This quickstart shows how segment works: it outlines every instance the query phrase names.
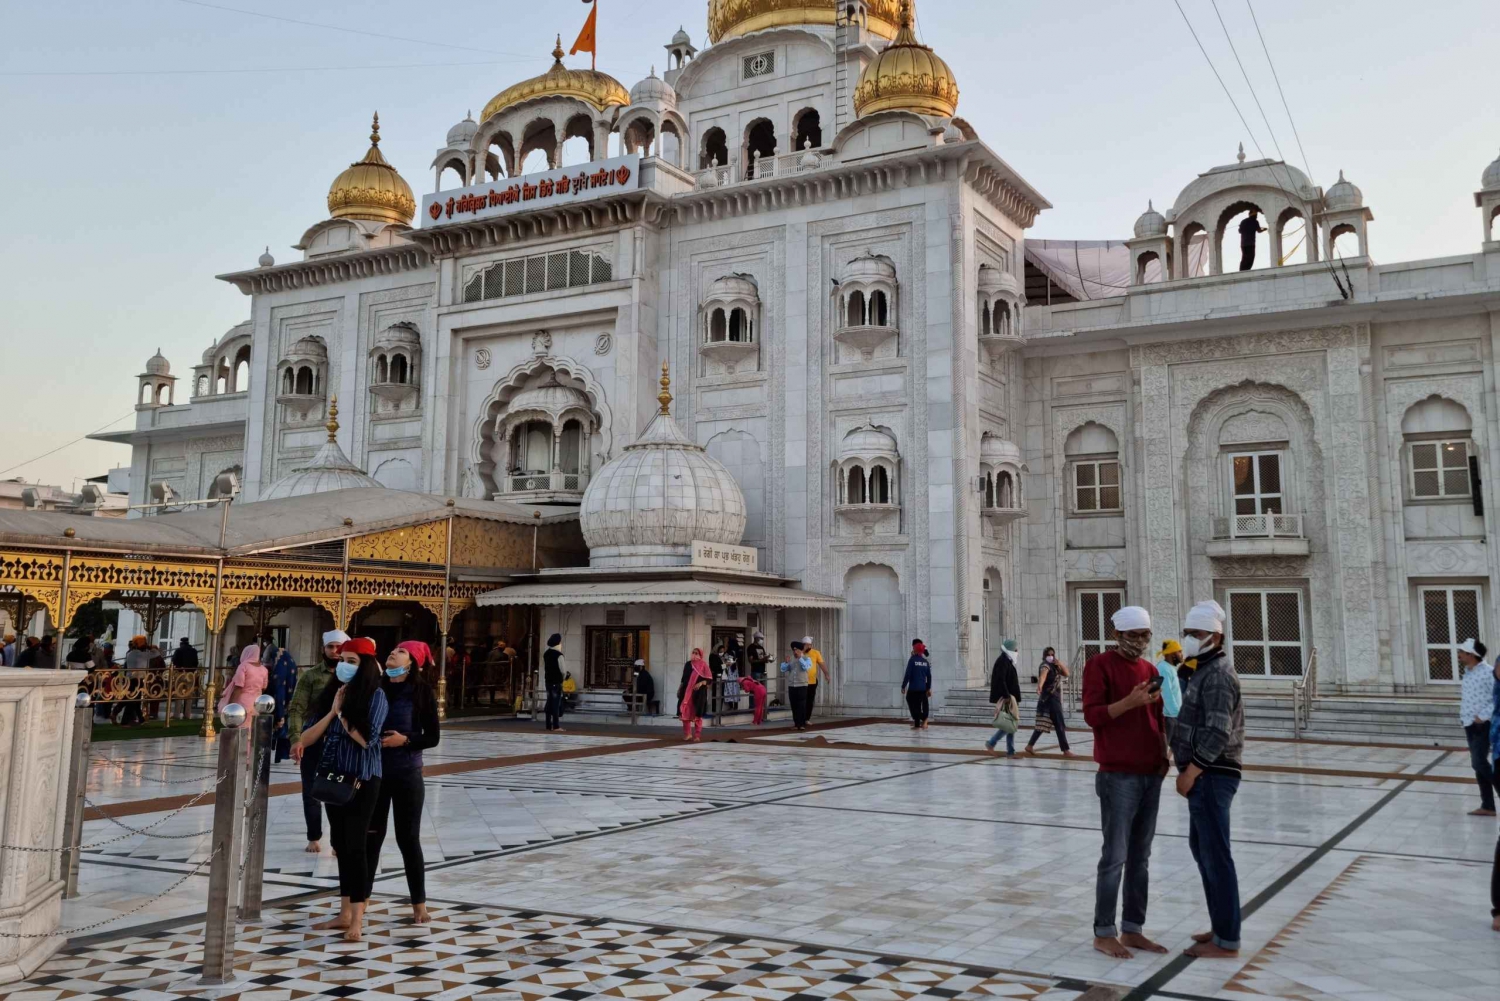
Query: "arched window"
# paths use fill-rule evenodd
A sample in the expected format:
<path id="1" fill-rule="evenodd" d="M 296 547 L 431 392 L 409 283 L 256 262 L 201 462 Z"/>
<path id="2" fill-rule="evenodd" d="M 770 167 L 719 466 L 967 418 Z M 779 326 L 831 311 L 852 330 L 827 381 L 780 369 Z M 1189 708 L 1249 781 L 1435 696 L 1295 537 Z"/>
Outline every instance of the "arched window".
<path id="1" fill-rule="evenodd" d="M 202 396 L 208 394 L 209 388 L 209 377 L 205 374 L 200 374 L 197 379 L 195 395 Z"/>
<path id="2" fill-rule="evenodd" d="M 390 366 L 390 382 L 400 384 L 406 384 L 408 380 L 407 375 L 407 360 L 404 354 L 396 353 L 391 357 Z"/>
<path id="3" fill-rule="evenodd" d="M 728 331 L 728 341 L 737 343 L 750 341 L 745 311 L 741 308 L 737 307 L 730 311 Z"/>
<path id="4" fill-rule="evenodd" d="M 1359 248 L 1358 235 L 1355 227 L 1349 224 L 1340 224 L 1331 229 L 1329 239 L 1332 259 L 1352 257 L 1359 256 Z"/>
<path id="5" fill-rule="evenodd" d="M 1011 336 L 1011 314 L 1009 302 L 1001 298 L 994 303 L 994 315 L 991 326 L 995 334 L 1002 336 Z"/>
<path id="6" fill-rule="evenodd" d="M 1160 255 L 1155 251 L 1147 251 L 1138 255 L 1136 262 L 1136 285 L 1142 285 L 1147 283 L 1147 276 L 1148 266 L 1154 263 L 1160 264 Z M 1159 269 L 1155 272 L 1158 276 L 1157 280 L 1162 280 L 1165 276 Z"/>
<path id="7" fill-rule="evenodd" d="M 1090 422 L 1074 430 L 1065 440 L 1064 453 L 1068 466 L 1068 480 L 1071 485 L 1070 510 L 1080 514 L 1113 513 L 1122 510 L 1121 475 L 1118 440 L 1113 431 L 1099 423 Z"/>
<path id="8" fill-rule="evenodd" d="M 713 166 L 724 166 L 728 164 L 728 151 L 726 134 L 723 129 L 715 127 L 708 130 L 704 133 L 699 169 L 706 170 Z"/>
<path id="9" fill-rule="evenodd" d="M 560 454 L 559 471 L 571 474 L 578 474 L 581 470 L 581 463 L 583 448 L 583 429 L 579 420 L 569 420 L 564 424 L 560 439 Z"/>
<path id="10" fill-rule="evenodd" d="M 249 388 L 250 360 L 250 347 L 246 344 L 237 352 L 232 377 L 232 392 L 246 392 Z"/>
<path id="11" fill-rule="evenodd" d="M 1273 266 L 1277 263 L 1270 260 L 1268 233 L 1268 224 L 1258 206 L 1248 202 L 1236 202 L 1223 211 L 1220 217 L 1218 233 L 1221 260 L 1224 272 L 1251 270 Z"/>
<path id="12" fill-rule="evenodd" d="M 676 166 L 684 166 L 682 162 L 682 141 L 676 125 L 670 121 L 663 121 L 658 144 L 657 155 Z"/>
<path id="13" fill-rule="evenodd" d="M 847 310 L 847 325 L 852 327 L 866 325 L 864 292 L 857 289 L 849 295 Z"/>
<path id="14" fill-rule="evenodd" d="M 768 119 L 758 119 L 748 127 L 745 137 L 745 149 L 746 161 L 744 174 L 748 178 L 754 177 L 756 159 L 769 159 L 776 155 L 777 145 L 774 125 Z"/>
<path id="15" fill-rule="evenodd" d="M 982 299 L 980 305 L 980 332 L 981 336 L 988 336 L 992 334 L 991 321 L 991 306 L 988 301 Z"/>
<path id="16" fill-rule="evenodd" d="M 888 326 L 888 312 L 887 297 L 885 292 L 877 289 L 872 292 L 870 297 L 871 321 L 875 326 Z"/>
<path id="17" fill-rule="evenodd" d="M 300 395 L 312 395 L 314 390 L 313 377 L 313 369 L 309 366 L 302 366 L 297 370 L 295 384 L 295 392 Z"/>
<path id="18" fill-rule="evenodd" d="M 389 369 L 387 355 L 381 354 L 376 358 L 376 365 L 375 382 L 382 384 L 389 382 Z"/>
<path id="19" fill-rule="evenodd" d="M 1472 442 L 1472 420 L 1465 406 L 1447 397 L 1431 396 L 1411 406 L 1402 418 L 1401 427 L 1407 453 L 1406 462 L 1409 468 L 1406 494 L 1408 501 L 1419 501 L 1469 497 L 1472 493 L 1470 469 L 1471 457 L 1477 455 Z"/>
<path id="20" fill-rule="evenodd" d="M 877 504 L 890 504 L 890 486 L 889 475 L 884 465 L 877 465 L 870 471 L 869 493 L 870 503 Z"/>
<path id="21" fill-rule="evenodd" d="M 1305 219 L 1299 209 L 1292 207 L 1284 210 L 1277 221 L 1276 228 L 1279 236 L 1281 260 L 1274 262 L 1279 265 L 1288 261 L 1300 250 L 1303 252 L 1303 260 L 1308 263 L 1312 263 L 1315 242 L 1314 235 L 1309 232 Z"/>
<path id="22" fill-rule="evenodd" d="M 725 309 L 717 308 L 712 311 L 710 318 L 709 333 L 708 341 L 713 342 L 721 342 L 727 340 L 727 319 Z"/>
<path id="23" fill-rule="evenodd" d="M 282 383 L 282 393 L 288 395 L 293 393 L 295 389 L 295 377 L 292 369 L 289 367 L 283 370 Z"/>
<path id="24" fill-rule="evenodd" d="M 152 387 L 146 383 L 142 383 L 140 387 L 140 392 L 138 402 L 141 405 L 148 405 L 152 399 Z"/>
<path id="25" fill-rule="evenodd" d="M 819 112 L 815 109 L 808 108 L 800 112 L 795 121 L 795 151 L 800 151 L 809 147 L 813 149 L 821 148 L 823 144 Z"/>
<path id="26" fill-rule="evenodd" d="M 997 506 L 1003 508 L 1011 508 L 1017 506 L 1014 486 L 1011 474 L 1007 471 L 1003 470 L 997 474 L 997 481 L 993 492 L 996 502 L 991 506 Z"/>
<path id="27" fill-rule="evenodd" d="M 848 471 L 848 486 L 846 494 L 846 503 L 853 504 L 861 504 L 866 503 L 866 484 L 864 468 L 854 464 Z"/>
<path id="28" fill-rule="evenodd" d="M 985 498 L 984 507 L 992 509 L 995 505 L 995 481 L 992 473 L 986 472 L 984 476 Z"/>

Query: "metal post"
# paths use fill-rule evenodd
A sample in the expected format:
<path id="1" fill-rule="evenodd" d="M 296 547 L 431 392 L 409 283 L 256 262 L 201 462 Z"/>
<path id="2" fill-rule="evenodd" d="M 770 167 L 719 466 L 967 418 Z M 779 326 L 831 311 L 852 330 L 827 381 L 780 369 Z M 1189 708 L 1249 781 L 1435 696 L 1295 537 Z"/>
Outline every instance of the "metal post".
<path id="1" fill-rule="evenodd" d="M 273 745 L 275 698 L 264 694 L 256 698 L 251 767 L 251 788 L 247 806 L 247 834 L 240 916 L 242 920 L 259 920 L 261 912 L 265 851 L 268 820 L 268 792 Z"/>
<path id="2" fill-rule="evenodd" d="M 232 980 L 240 864 L 239 839 L 242 817 L 241 810 L 246 713 L 242 706 L 230 703 L 221 714 L 222 730 L 217 765 L 218 782 L 215 794 L 214 820 L 211 845 L 212 855 L 205 930 L 204 959 L 199 986 L 224 985 Z"/>
<path id="3" fill-rule="evenodd" d="M 64 853 L 62 870 L 65 881 L 64 898 L 71 899 L 78 897 L 79 854 L 77 847 L 81 842 L 89 759 L 94 712 L 91 697 L 86 693 L 78 693 L 75 699 L 71 757 L 68 778 L 69 784 L 64 823 L 66 849 Z"/>

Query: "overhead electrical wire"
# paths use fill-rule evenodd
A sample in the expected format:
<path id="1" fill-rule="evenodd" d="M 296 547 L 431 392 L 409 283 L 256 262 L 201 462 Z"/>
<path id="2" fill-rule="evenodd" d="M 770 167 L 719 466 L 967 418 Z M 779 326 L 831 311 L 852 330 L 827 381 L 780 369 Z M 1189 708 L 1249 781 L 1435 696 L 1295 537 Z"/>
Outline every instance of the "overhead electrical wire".
<path id="1" fill-rule="evenodd" d="M 1212 6 L 1234 57 L 1255 103 L 1261 114 L 1279 159 L 1285 161 L 1276 136 L 1243 63 L 1239 56 L 1231 36 L 1218 5 L 1218 0 L 1211 0 Z"/>
<path id="2" fill-rule="evenodd" d="M 92 432 L 83 435 L 23 462 L 19 463 L 0 471 L 0 475 L 4 475 L 57 453 L 87 438 L 92 434 L 96 434 L 106 430 L 114 425 L 119 423 L 132 415 L 133 411 L 113 420 Z"/>
<path id="3" fill-rule="evenodd" d="M 371 64 L 367 65 L 280 67 L 137 70 L 57 71 L 0 71 L 0 77 L 96 77 L 253 74 L 258 73 L 285 73 L 413 69 L 507 65 L 520 60 L 501 60 L 447 63 L 399 64 Z"/>
<path id="4" fill-rule="evenodd" d="M 1255 14 L 1251 0 L 1246 0 L 1248 8 L 1270 68 L 1300 152 L 1304 163 L 1304 168 L 1311 182 L 1314 176 L 1288 103 L 1272 58 Z"/>

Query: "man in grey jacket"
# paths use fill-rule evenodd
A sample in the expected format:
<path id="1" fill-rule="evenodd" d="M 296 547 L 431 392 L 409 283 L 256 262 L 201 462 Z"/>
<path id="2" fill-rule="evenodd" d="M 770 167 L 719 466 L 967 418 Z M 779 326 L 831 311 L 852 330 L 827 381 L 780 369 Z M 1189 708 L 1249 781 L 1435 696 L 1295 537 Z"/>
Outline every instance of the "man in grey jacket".
<path id="1" fill-rule="evenodd" d="M 1172 739 L 1172 755 L 1179 770 L 1177 791 L 1189 800 L 1189 844 L 1204 886 L 1212 931 L 1193 935 L 1195 944 L 1185 952 L 1199 958 L 1225 958 L 1239 954 L 1241 917 L 1237 874 L 1231 850 L 1230 807 L 1239 787 L 1244 743 L 1244 712 L 1238 678 L 1223 648 L 1225 612 L 1215 601 L 1204 601 L 1190 609 L 1184 621 L 1182 644 L 1184 657 L 1197 659 L 1197 668 L 1185 690 Z"/>

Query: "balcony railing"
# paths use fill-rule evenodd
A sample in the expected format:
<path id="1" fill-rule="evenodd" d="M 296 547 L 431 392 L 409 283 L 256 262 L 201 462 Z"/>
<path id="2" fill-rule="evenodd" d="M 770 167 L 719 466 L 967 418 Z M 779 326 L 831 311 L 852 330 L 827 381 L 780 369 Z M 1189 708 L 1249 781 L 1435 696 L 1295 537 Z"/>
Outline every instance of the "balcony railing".
<path id="1" fill-rule="evenodd" d="M 1266 513 L 1268 514 L 1237 515 L 1213 518 L 1213 538 L 1217 540 L 1260 539 L 1305 539 L 1302 515 Z"/>
<path id="2" fill-rule="evenodd" d="M 589 478 L 588 474 L 559 472 L 547 473 L 507 474 L 503 481 L 503 489 L 506 494 L 537 492 L 583 492 L 587 486 Z"/>
<path id="3" fill-rule="evenodd" d="M 697 188 L 725 187 L 752 180 L 788 176 L 817 170 L 827 162 L 828 157 L 815 151 L 803 150 L 797 152 L 765 157 L 753 157 L 748 167 L 743 167 L 740 161 L 734 159 L 728 164 L 716 166 L 696 172 Z"/>

